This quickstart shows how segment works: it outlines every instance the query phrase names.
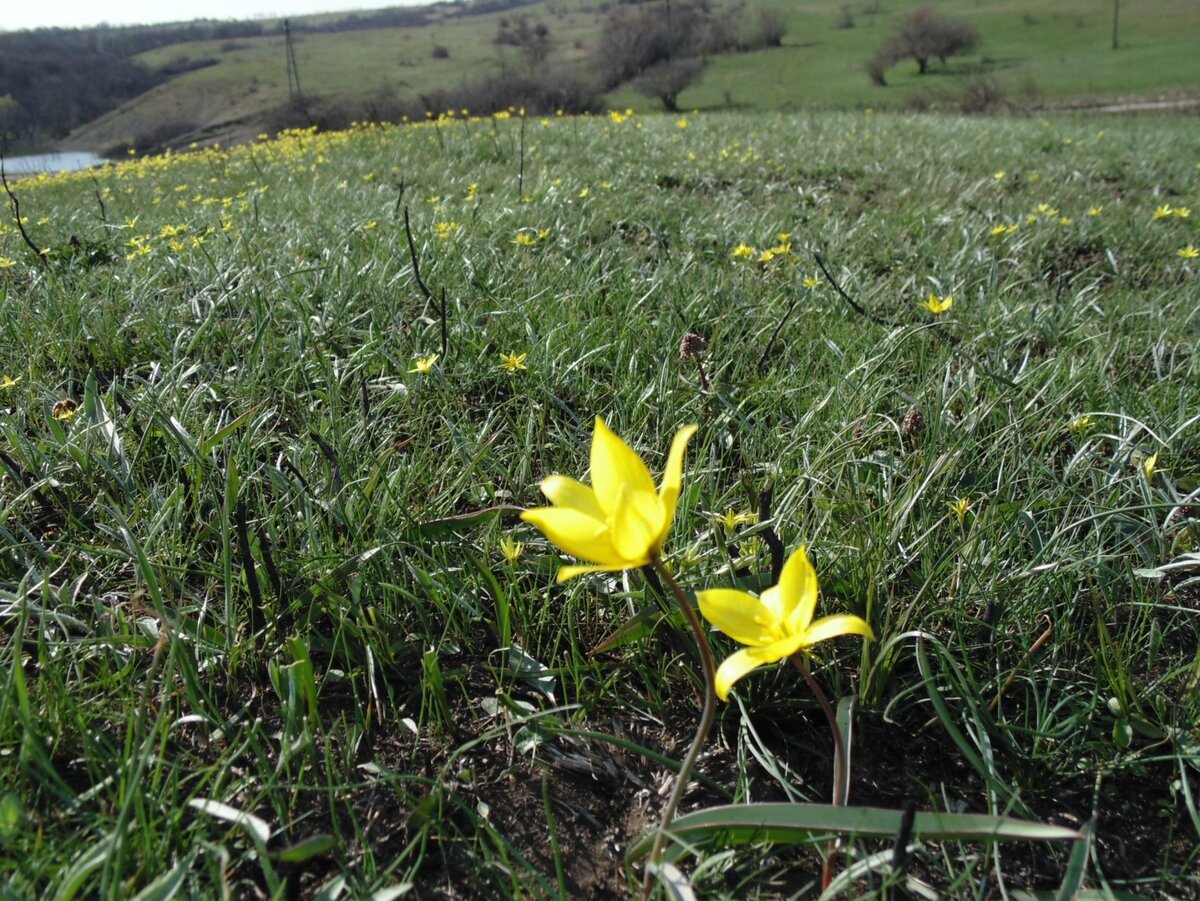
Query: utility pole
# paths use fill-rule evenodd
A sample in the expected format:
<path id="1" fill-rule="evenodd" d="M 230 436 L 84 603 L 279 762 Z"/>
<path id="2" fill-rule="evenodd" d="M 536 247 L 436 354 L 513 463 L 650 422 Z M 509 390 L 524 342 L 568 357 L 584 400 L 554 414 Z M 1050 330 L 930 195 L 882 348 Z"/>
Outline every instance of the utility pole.
<path id="1" fill-rule="evenodd" d="M 284 25 L 286 62 L 288 82 L 289 100 L 296 104 L 303 103 L 303 97 L 290 27 L 289 21 L 285 18 Z"/>

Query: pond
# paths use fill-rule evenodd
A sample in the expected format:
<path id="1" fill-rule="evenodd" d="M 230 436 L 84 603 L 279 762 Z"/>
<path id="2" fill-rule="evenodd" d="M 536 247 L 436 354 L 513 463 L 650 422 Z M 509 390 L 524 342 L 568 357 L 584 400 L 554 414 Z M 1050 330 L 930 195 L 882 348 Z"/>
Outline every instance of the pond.
<path id="1" fill-rule="evenodd" d="M 93 153 L 87 152 L 65 152 L 4 158 L 4 169 L 7 174 L 18 175 L 27 175 L 45 172 L 73 171 L 105 164 L 109 161 Z"/>

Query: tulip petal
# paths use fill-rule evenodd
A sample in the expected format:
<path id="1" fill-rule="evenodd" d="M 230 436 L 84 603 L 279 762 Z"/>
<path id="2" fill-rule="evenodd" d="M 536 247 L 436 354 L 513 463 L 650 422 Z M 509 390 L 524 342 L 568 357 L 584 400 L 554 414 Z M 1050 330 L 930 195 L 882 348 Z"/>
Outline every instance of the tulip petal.
<path id="1" fill-rule="evenodd" d="M 813 619 L 818 597 L 818 582 L 816 574 L 807 556 L 806 548 L 802 546 L 794 551 L 784 566 L 778 586 L 781 596 L 781 615 L 786 622 L 786 628 L 789 633 L 800 633 L 806 631 Z"/>
<path id="2" fill-rule="evenodd" d="M 847 614 L 838 614 L 824 617 L 811 624 L 803 635 L 803 646 L 807 646 L 842 635 L 857 634 L 874 641 L 875 637 L 868 623 L 859 616 Z"/>
<path id="3" fill-rule="evenodd" d="M 553 474 L 542 481 L 540 487 L 544 495 L 557 507 L 574 509 L 603 523 L 607 518 L 598 503 L 593 489 L 569 477 Z"/>
<path id="4" fill-rule="evenodd" d="M 596 417 L 590 458 L 591 480 L 597 501 L 606 514 L 611 515 L 615 512 L 619 493 L 623 485 L 631 493 L 656 493 L 652 478 L 644 463 L 628 445 L 607 427 L 601 418 Z"/>
<path id="5" fill-rule="evenodd" d="M 662 529 L 662 515 L 661 504 L 656 494 L 632 492 L 623 484 L 619 490 L 615 509 L 610 516 L 610 534 L 613 545 L 619 554 L 633 565 L 648 563 L 651 553 L 658 550 L 657 538 Z"/>
<path id="6" fill-rule="evenodd" d="M 768 631 L 764 624 L 769 621 L 759 598 L 740 590 L 723 588 L 698 591 L 696 595 L 702 616 L 717 629 L 741 645 L 761 646 L 768 637 Z"/>
<path id="7" fill-rule="evenodd" d="M 768 660 L 763 654 L 763 649 L 752 647 L 739 650 L 723 661 L 718 668 L 715 677 L 715 687 L 718 697 L 723 701 L 728 701 L 728 694 L 733 684 L 751 671 L 774 660 Z"/>
<path id="8" fill-rule="evenodd" d="M 577 576 L 591 573 L 620 571 L 628 567 L 623 560 L 620 564 L 604 565 L 590 565 L 586 566 L 570 565 L 560 567 L 557 573 L 556 580 L 560 584 Z"/>
<path id="9" fill-rule="evenodd" d="M 620 564 L 619 568 L 623 567 L 624 563 L 613 547 L 607 523 L 592 518 L 574 509 L 554 507 L 528 509 L 521 514 L 521 519 L 532 524 L 544 533 L 549 540 L 570 555 L 602 565 Z"/>
<path id="10" fill-rule="evenodd" d="M 681 490 L 683 461 L 688 442 L 698 429 L 698 425 L 690 425 L 676 432 L 668 454 L 666 467 L 663 474 L 660 496 L 667 514 L 668 522 L 672 521 L 676 504 Z"/>

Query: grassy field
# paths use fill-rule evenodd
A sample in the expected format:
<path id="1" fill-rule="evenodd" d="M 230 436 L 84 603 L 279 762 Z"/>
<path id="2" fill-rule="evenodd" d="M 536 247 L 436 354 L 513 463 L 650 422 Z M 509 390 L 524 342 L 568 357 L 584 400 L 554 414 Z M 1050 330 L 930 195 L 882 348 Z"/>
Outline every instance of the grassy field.
<path id="1" fill-rule="evenodd" d="M 837 108 L 898 109 L 917 102 L 955 106 L 969 81 L 985 77 L 1010 101 L 1026 106 L 1152 96 L 1194 96 L 1200 72 L 1191 37 L 1200 29 L 1200 7 L 1189 0 L 1152 0 L 1122 9 L 1119 50 L 1111 50 L 1111 6 L 1091 0 L 1065 0 L 1050 10 L 1031 0 L 954 0 L 938 4 L 939 10 L 971 20 L 983 39 L 977 51 L 919 77 L 911 60 L 892 67 L 886 87 L 872 86 L 862 68 L 917 0 L 861 5 L 807 0 L 774 4 L 785 16 L 789 31 L 782 48 L 713 56 L 701 81 L 680 96 L 680 108 L 708 110 L 735 108 L 788 111 Z M 494 44 L 500 22 L 521 13 L 548 25 L 551 37 L 550 65 L 588 70 L 605 17 L 598 6 L 581 0 L 547 0 L 515 11 L 454 19 L 426 27 L 297 36 L 296 56 L 303 89 L 315 95 L 360 100 L 384 90 L 406 100 L 525 65 L 515 49 Z M 261 131 L 264 116 L 289 99 L 282 37 L 175 44 L 143 55 L 143 61 L 154 68 L 182 59 L 214 61 L 212 65 L 180 76 L 76 132 L 67 144 L 96 151 L 130 140 L 164 122 L 189 121 L 207 138 L 224 133 L 243 139 Z M 607 98 L 613 107 L 651 111 L 658 103 L 626 88 Z M 835 27 L 843 8 L 850 9 L 853 28 Z M 753 18 L 751 5 L 736 16 L 744 28 Z M 434 46 L 445 47 L 448 58 L 433 58 Z"/>
<path id="2" fill-rule="evenodd" d="M 313 896 L 318 897 L 626 897 L 641 868 L 624 857 L 657 817 L 698 719 L 702 681 L 683 619 L 639 569 L 554 582 L 568 558 L 516 515 L 551 472 L 586 480 L 594 416 L 602 416 L 660 476 L 676 430 L 695 423 L 665 560 L 685 590 L 771 585 L 774 543 L 807 548 L 821 585 L 820 612 L 864 616 L 877 639 L 841 638 L 813 648 L 812 675 L 838 708 L 849 753 L 850 828 L 837 860 L 843 894 L 867 898 L 892 883 L 961 898 L 1069 896 L 1193 897 L 1200 849 L 1200 604 L 1196 501 L 1200 483 L 1200 171 L 1193 122 L 1182 118 L 967 119 L 872 113 L 765 116 L 702 115 L 476 120 L 282 137 L 229 150 L 134 160 L 104 170 L 13 184 L 33 253 L 9 217 L 0 236 L 0 878 L 9 897 Z M 832 739 L 813 694 L 793 669 L 775 665 L 746 676 L 720 711 L 682 810 L 776 801 L 789 829 L 691 832 L 678 865 L 702 897 L 815 896 L 832 780 Z M 975 813 L 992 829 L 1056 828 L 1053 841 L 993 842 L 922 819 L 898 871 L 885 824 L 910 802 L 922 813 Z M 678 347 L 689 330 L 705 338 L 701 375 Z M 940 315 L 923 308 L 930 295 L 954 300 Z M 719 661 L 737 645 L 712 632 Z"/>

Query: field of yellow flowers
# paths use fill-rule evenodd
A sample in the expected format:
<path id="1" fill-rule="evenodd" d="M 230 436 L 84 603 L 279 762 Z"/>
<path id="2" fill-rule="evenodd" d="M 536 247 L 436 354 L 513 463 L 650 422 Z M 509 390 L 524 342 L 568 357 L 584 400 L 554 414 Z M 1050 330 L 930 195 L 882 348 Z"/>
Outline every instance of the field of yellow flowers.
<path id="1" fill-rule="evenodd" d="M 419 124 L 294 132 L 64 175 L 8 180 L 0 233 L 0 882 L 10 897 L 629 897 L 809 897 L 1188 897 L 1200 889 L 1200 156 L 1188 118 L 968 118 L 873 114 L 527 117 L 517 110 L 484 120 L 458 110 Z"/>

